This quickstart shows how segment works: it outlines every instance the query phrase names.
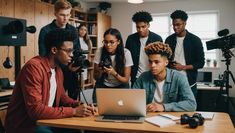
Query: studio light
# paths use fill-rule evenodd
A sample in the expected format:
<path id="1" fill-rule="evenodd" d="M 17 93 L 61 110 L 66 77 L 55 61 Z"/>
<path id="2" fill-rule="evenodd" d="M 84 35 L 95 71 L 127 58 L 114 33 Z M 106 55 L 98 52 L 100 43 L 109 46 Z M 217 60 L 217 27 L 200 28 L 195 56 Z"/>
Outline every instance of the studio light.
<path id="1" fill-rule="evenodd" d="M 128 3 L 137 4 L 143 3 L 145 1 L 141 0 L 128 0 Z"/>

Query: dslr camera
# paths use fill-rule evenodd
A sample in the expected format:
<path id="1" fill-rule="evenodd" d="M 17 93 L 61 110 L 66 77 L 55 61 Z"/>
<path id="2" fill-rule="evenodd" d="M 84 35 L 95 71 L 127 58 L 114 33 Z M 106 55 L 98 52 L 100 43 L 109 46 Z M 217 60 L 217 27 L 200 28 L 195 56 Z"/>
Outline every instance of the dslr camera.
<path id="1" fill-rule="evenodd" d="M 75 67 L 86 68 L 90 66 L 90 64 L 89 60 L 87 60 L 85 55 L 83 54 L 87 54 L 90 52 L 87 50 L 76 49 L 73 53 L 73 58 L 72 59 L 73 65 L 71 66 Z"/>
<path id="2" fill-rule="evenodd" d="M 169 60 L 168 66 L 171 68 L 173 68 L 173 67 L 176 62 L 177 61 Z"/>
<path id="3" fill-rule="evenodd" d="M 218 36 L 220 36 L 220 38 L 212 40 L 206 42 L 207 50 L 216 49 L 230 49 L 235 47 L 235 34 L 227 35 L 229 34 L 229 30 L 227 29 L 223 29 L 225 30 L 222 30 L 218 32 Z"/>
<path id="4" fill-rule="evenodd" d="M 100 67 L 105 68 L 103 67 L 110 68 L 108 67 L 112 66 L 112 61 L 110 57 L 109 56 L 105 56 L 107 57 L 103 58 L 103 61 L 102 59 L 99 65 Z"/>
<path id="5" fill-rule="evenodd" d="M 185 114 L 181 115 L 181 119 L 180 120 L 181 124 L 189 124 L 190 129 L 191 128 L 195 128 L 199 126 L 204 124 L 204 120 L 205 120 L 203 116 L 199 113 L 196 113 L 192 115 L 194 116 L 190 117 L 188 114 Z"/>

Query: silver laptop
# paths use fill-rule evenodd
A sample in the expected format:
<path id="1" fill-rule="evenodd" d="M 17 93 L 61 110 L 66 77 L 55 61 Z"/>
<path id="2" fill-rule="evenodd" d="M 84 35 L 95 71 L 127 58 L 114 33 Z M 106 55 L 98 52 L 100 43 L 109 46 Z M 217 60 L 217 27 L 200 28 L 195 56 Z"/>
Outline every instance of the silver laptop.
<path id="1" fill-rule="evenodd" d="M 144 118 L 146 115 L 146 94 L 144 89 L 131 89 L 111 88 L 98 88 L 96 89 L 97 103 L 99 115 L 101 115 L 96 118 L 97 121 L 103 121 L 124 122 L 135 122 L 140 123 L 144 122 Z"/>

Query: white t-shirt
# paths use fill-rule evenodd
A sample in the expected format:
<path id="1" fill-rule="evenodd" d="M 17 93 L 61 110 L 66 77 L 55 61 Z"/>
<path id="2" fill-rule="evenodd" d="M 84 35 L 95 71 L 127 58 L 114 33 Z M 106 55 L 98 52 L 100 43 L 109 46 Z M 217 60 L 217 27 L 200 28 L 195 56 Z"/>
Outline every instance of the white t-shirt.
<path id="1" fill-rule="evenodd" d="M 177 42 L 175 50 L 174 61 L 175 61 L 183 65 L 187 65 L 186 64 L 184 53 L 184 49 L 183 42 L 185 37 L 177 37 Z M 180 72 L 184 75 L 187 76 L 186 71 L 178 71 Z"/>
<path id="2" fill-rule="evenodd" d="M 80 45 L 81 49 L 84 50 L 88 50 L 89 49 L 88 46 L 82 37 L 79 37 Z M 82 69 L 84 70 L 83 75 L 83 79 L 86 80 L 87 80 L 87 76 L 88 78 L 87 74 L 88 76 L 87 69 Z M 86 54 L 85 53 L 86 59 L 88 59 L 88 55 Z"/>
<path id="3" fill-rule="evenodd" d="M 107 86 L 111 87 L 115 87 L 121 84 L 123 84 L 118 80 L 113 76 L 114 75 L 108 74 L 107 78 L 104 79 L 104 84 Z M 126 61 L 125 63 L 125 67 L 128 67 L 133 65 L 133 63 L 130 51 L 128 49 L 124 48 L 124 54 Z M 94 59 L 94 63 L 98 64 L 100 63 L 100 59 L 102 50 L 102 46 L 101 48 L 99 48 L 96 52 Z M 111 56 L 112 63 L 112 67 L 115 67 L 116 62 L 115 61 L 115 56 L 117 55 L 111 55 L 110 58 Z"/>
<path id="4" fill-rule="evenodd" d="M 55 69 L 51 69 L 50 85 L 50 95 L 48 105 L 50 107 L 52 107 L 55 99 L 57 85 L 56 80 L 56 76 Z"/>
<path id="5" fill-rule="evenodd" d="M 153 100 L 151 101 L 157 103 L 162 103 L 163 101 L 163 86 L 165 82 L 165 80 L 158 82 L 160 81 L 155 80 L 156 87 Z"/>
<path id="6" fill-rule="evenodd" d="M 137 78 L 144 72 L 149 70 L 148 61 L 148 57 L 146 53 L 145 52 L 144 48 L 146 45 L 146 43 L 148 39 L 148 37 L 143 37 L 145 38 L 140 38 L 141 47 L 140 48 L 140 53 L 139 62 L 138 69 L 136 77 Z"/>

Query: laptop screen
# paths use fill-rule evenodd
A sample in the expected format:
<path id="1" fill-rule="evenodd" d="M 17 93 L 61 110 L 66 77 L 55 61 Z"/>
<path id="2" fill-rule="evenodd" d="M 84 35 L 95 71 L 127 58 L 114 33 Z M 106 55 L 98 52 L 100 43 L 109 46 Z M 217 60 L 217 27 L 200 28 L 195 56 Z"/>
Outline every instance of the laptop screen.
<path id="1" fill-rule="evenodd" d="M 199 70 L 197 78 L 197 82 L 204 83 L 212 83 L 212 72 L 200 72 Z"/>

